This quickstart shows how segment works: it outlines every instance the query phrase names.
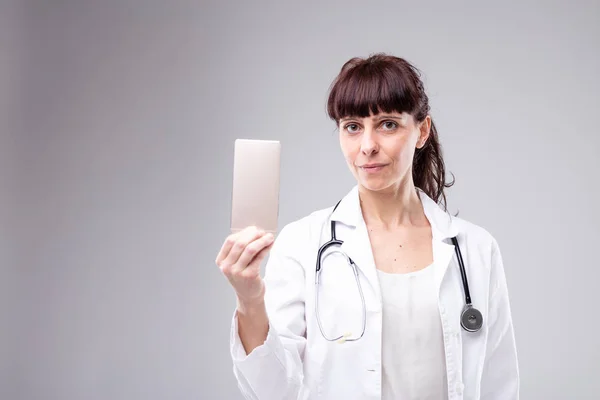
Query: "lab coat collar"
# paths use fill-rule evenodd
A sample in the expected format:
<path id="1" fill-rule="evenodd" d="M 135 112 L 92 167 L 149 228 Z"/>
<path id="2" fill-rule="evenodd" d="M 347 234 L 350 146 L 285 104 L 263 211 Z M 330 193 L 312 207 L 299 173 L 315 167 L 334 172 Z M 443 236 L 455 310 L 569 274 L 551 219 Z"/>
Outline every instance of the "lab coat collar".
<path id="1" fill-rule="evenodd" d="M 453 220 L 451 215 L 445 211 L 431 198 L 421 189 L 417 187 L 417 191 L 421 201 L 425 214 L 429 221 L 432 228 L 433 239 L 442 241 L 457 235 L 458 231 L 456 224 L 453 224 Z M 359 196 L 358 185 L 355 185 L 341 201 L 338 206 L 332 214 L 331 219 L 339 222 L 351 227 L 355 227 L 364 222 Z"/>
<path id="2" fill-rule="evenodd" d="M 358 186 L 355 186 L 340 202 L 330 218 L 351 228 L 345 237 L 337 238 L 343 240 L 342 249 L 356 264 L 365 276 L 371 287 L 379 298 L 380 290 L 376 268 L 367 227 L 362 214 L 359 197 Z M 435 281 L 438 292 L 447 269 L 452 258 L 454 247 L 447 239 L 457 235 L 458 229 L 451 216 L 447 213 L 421 189 L 417 189 L 425 214 L 430 223 L 432 231 L 432 246 L 434 261 Z"/>

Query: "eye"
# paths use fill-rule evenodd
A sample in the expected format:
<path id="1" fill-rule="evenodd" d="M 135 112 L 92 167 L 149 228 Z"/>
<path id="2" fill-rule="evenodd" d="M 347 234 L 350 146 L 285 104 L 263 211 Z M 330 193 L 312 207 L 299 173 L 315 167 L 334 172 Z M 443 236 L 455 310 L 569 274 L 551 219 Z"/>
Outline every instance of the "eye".
<path id="1" fill-rule="evenodd" d="M 397 128 L 398 126 L 398 124 L 396 122 L 392 121 L 385 121 L 382 123 L 382 127 L 387 130 L 393 130 Z"/>
<path id="2" fill-rule="evenodd" d="M 349 123 L 344 126 L 344 128 L 347 132 L 351 133 L 355 133 L 359 131 L 359 128 L 357 124 L 353 123 Z"/>

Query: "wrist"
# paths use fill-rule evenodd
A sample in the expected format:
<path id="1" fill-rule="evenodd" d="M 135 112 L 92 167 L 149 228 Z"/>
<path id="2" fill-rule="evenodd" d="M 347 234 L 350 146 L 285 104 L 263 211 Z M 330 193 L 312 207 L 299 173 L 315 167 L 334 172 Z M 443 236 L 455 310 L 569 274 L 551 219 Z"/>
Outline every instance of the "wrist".
<path id="1" fill-rule="evenodd" d="M 250 316 L 255 315 L 259 313 L 264 312 L 265 308 L 264 298 L 262 296 L 255 299 L 243 299 L 239 297 L 237 299 L 237 311 L 241 314 Z"/>

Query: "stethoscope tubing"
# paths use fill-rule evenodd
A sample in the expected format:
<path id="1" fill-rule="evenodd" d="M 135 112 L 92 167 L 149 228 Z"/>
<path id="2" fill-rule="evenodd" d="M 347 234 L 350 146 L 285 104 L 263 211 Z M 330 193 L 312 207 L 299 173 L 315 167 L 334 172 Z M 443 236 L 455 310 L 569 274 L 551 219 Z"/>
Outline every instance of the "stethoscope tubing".
<path id="1" fill-rule="evenodd" d="M 336 238 L 336 221 L 330 220 L 330 226 L 331 238 L 319 248 L 317 256 L 316 266 L 315 289 L 315 303 L 316 319 L 321 333 L 326 340 L 331 341 L 337 341 L 342 343 L 346 341 L 354 341 L 359 339 L 364 335 L 366 324 L 366 306 L 356 264 L 349 256 L 342 251 L 333 251 L 343 254 L 346 258 L 348 263 L 352 268 L 361 298 L 363 319 L 361 334 L 355 338 L 349 338 L 349 332 L 334 338 L 328 337 L 324 332 L 321 321 L 319 311 L 319 293 L 321 284 L 320 277 L 322 266 L 322 260 L 324 252 L 331 246 L 342 246 L 343 241 Z M 469 332 L 476 332 L 482 327 L 483 319 L 481 312 L 472 306 L 471 297 L 464 262 L 457 237 L 456 236 L 451 238 L 455 251 L 459 266 L 464 291 L 465 301 L 465 305 L 461 314 L 461 324 L 462 328 Z M 340 199 L 333 209 L 332 213 L 337 208 L 341 201 Z"/>

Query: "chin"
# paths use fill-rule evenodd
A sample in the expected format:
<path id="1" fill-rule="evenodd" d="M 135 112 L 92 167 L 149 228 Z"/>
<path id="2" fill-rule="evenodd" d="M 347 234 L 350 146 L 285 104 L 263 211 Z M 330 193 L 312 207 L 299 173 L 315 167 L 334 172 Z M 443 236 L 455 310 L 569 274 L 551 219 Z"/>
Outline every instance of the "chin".
<path id="1" fill-rule="evenodd" d="M 387 181 L 388 180 L 374 179 L 362 179 L 359 183 L 364 189 L 375 192 L 383 191 L 393 186 L 393 182 Z"/>

